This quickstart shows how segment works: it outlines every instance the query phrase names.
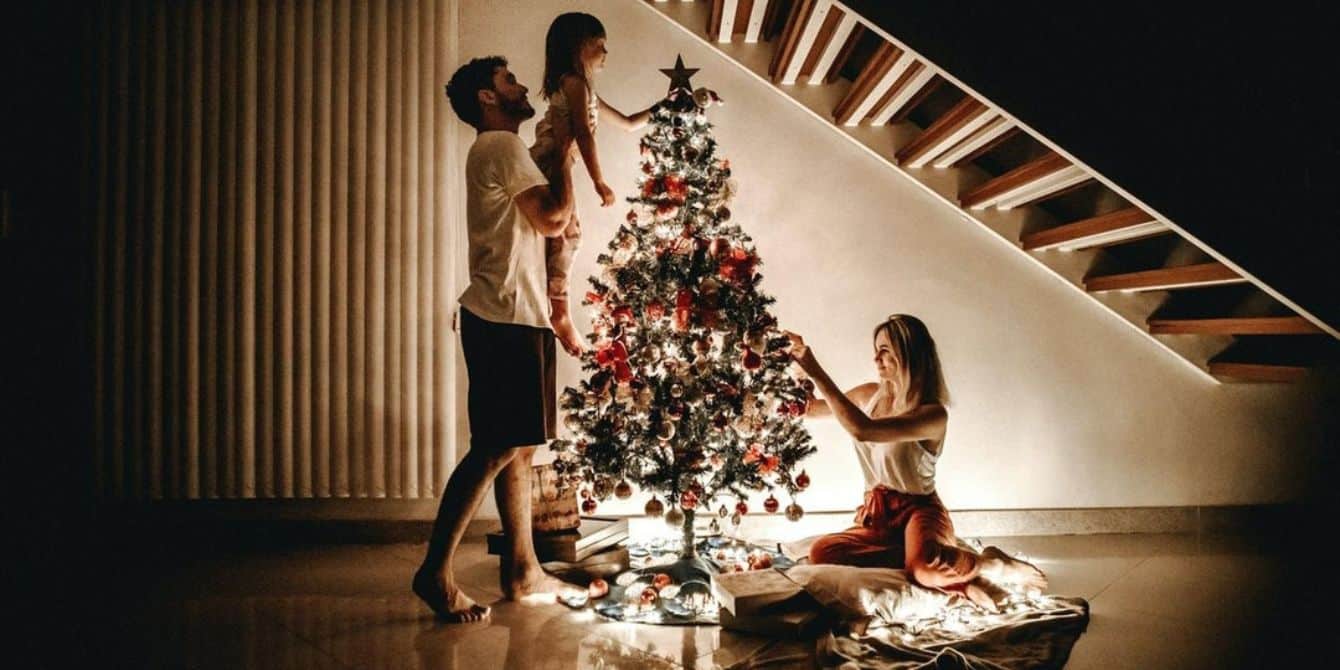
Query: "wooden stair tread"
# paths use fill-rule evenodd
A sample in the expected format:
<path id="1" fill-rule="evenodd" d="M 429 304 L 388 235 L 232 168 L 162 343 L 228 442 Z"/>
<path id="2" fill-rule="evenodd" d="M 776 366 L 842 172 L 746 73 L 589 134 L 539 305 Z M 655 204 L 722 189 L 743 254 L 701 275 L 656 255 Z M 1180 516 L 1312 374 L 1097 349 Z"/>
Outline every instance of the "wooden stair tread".
<path id="1" fill-rule="evenodd" d="M 1024 250 L 1041 250 L 1055 247 L 1081 249 L 1118 243 L 1171 232 L 1168 227 L 1135 206 L 1102 215 L 1069 223 L 1023 236 L 1021 243 Z"/>
<path id="2" fill-rule="evenodd" d="M 1147 322 L 1151 334 L 1207 334 L 1230 335 L 1258 334 L 1265 335 L 1310 335 L 1323 333 L 1319 328 L 1300 316 L 1282 316 L 1278 317 L 1185 318 L 1151 318 Z"/>
<path id="3" fill-rule="evenodd" d="M 1166 290 L 1170 289 L 1246 282 L 1246 279 L 1222 263 L 1211 262 L 1199 264 L 1085 278 L 1084 282 L 1086 290 L 1091 292 L 1115 290 Z"/>
<path id="4" fill-rule="evenodd" d="M 917 137 L 895 153 L 895 161 L 902 165 L 912 163 L 914 167 L 919 167 L 918 163 L 935 157 L 929 154 L 934 151 L 936 156 L 951 147 L 943 145 L 957 133 L 964 133 L 966 129 L 978 127 L 990 118 L 981 118 L 986 115 L 995 116 L 984 104 L 970 96 L 965 96 L 962 100 L 924 129 Z"/>
<path id="5" fill-rule="evenodd" d="M 1228 361 L 1210 361 L 1207 366 L 1209 373 L 1217 377 L 1225 377 L 1235 381 L 1289 383 L 1297 381 L 1306 375 L 1309 368 L 1301 365 L 1258 362 Z"/>
<path id="6" fill-rule="evenodd" d="M 1063 175 L 1079 174 L 1078 181 L 1068 179 L 1063 185 L 1045 187 L 1012 206 L 1026 204 L 1052 196 L 1074 187 L 1075 183 L 1087 182 L 1093 178 L 1084 173 L 1057 152 L 1049 152 L 1042 156 L 992 179 L 960 195 L 960 205 L 965 208 L 977 209 L 1015 199 L 1019 191 L 1028 192 L 1032 186 Z"/>

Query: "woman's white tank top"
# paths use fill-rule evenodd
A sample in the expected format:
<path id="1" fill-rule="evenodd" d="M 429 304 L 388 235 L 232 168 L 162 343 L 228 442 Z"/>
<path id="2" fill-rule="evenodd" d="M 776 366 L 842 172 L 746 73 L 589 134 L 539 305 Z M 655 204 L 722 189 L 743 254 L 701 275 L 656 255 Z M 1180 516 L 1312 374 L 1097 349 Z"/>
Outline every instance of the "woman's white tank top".
<path id="1" fill-rule="evenodd" d="M 935 467 L 939 450 L 933 451 L 934 440 L 909 441 L 890 443 L 852 441 L 864 475 L 866 491 L 878 485 L 912 494 L 928 494 L 935 491 Z M 863 409 L 868 416 L 877 405 L 883 389 L 876 391 Z"/>

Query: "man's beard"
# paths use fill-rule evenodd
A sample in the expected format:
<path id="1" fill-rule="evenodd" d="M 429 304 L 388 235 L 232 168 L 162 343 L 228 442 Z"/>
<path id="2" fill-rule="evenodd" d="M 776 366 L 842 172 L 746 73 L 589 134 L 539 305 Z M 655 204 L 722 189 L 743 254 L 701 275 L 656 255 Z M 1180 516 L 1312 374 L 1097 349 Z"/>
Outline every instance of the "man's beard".
<path id="1" fill-rule="evenodd" d="M 502 100 L 500 107 L 502 111 L 510 117 L 520 121 L 524 121 L 530 119 L 536 114 L 536 110 L 532 107 L 526 98 L 523 97 L 516 100 Z"/>

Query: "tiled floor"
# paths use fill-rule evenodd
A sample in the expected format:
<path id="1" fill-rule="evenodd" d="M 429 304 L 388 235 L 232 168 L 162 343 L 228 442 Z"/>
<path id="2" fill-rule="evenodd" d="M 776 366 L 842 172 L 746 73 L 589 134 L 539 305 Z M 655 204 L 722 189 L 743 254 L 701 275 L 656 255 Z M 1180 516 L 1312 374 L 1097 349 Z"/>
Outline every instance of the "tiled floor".
<path id="1" fill-rule="evenodd" d="M 96 626 L 96 633 L 78 641 L 105 667 L 270 668 L 596 668 L 721 667 L 788 656 L 793 660 L 765 667 L 809 667 L 809 645 L 792 641 L 779 644 L 710 627 L 656 627 L 603 622 L 556 605 L 526 606 L 499 600 L 495 561 L 478 541 L 467 544 L 457 566 L 469 595 L 494 605 L 491 624 L 455 626 L 437 624 L 408 590 L 409 579 L 420 558 L 423 546 L 405 545 L 312 547 L 307 549 L 236 552 L 208 558 L 147 558 L 109 578 L 120 588 L 119 609 Z M 1257 667 L 1263 645 L 1255 644 L 1256 615 L 1272 605 L 1270 588 L 1252 576 L 1271 573 L 1275 556 L 1256 542 L 1225 538 L 1171 535 L 1114 535 L 1106 536 L 1012 537 L 985 541 L 1032 556 L 1050 574 L 1054 593 L 1085 597 L 1092 603 L 1092 624 L 1076 646 L 1068 668 L 1186 668 Z M 136 582 L 153 584 L 147 593 L 130 585 Z"/>

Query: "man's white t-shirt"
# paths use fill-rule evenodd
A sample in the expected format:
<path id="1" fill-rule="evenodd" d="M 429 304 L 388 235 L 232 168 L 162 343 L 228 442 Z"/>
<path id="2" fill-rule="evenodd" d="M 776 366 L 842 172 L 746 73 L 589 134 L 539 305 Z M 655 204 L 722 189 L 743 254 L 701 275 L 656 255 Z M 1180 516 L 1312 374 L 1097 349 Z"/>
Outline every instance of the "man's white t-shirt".
<path id="1" fill-rule="evenodd" d="M 550 329 L 544 239 L 517 206 L 515 197 L 527 189 L 548 183 L 518 134 L 506 131 L 485 131 L 480 133 L 468 152 L 466 168 L 468 249 L 470 283 L 459 299 L 460 304 L 484 320 Z"/>

